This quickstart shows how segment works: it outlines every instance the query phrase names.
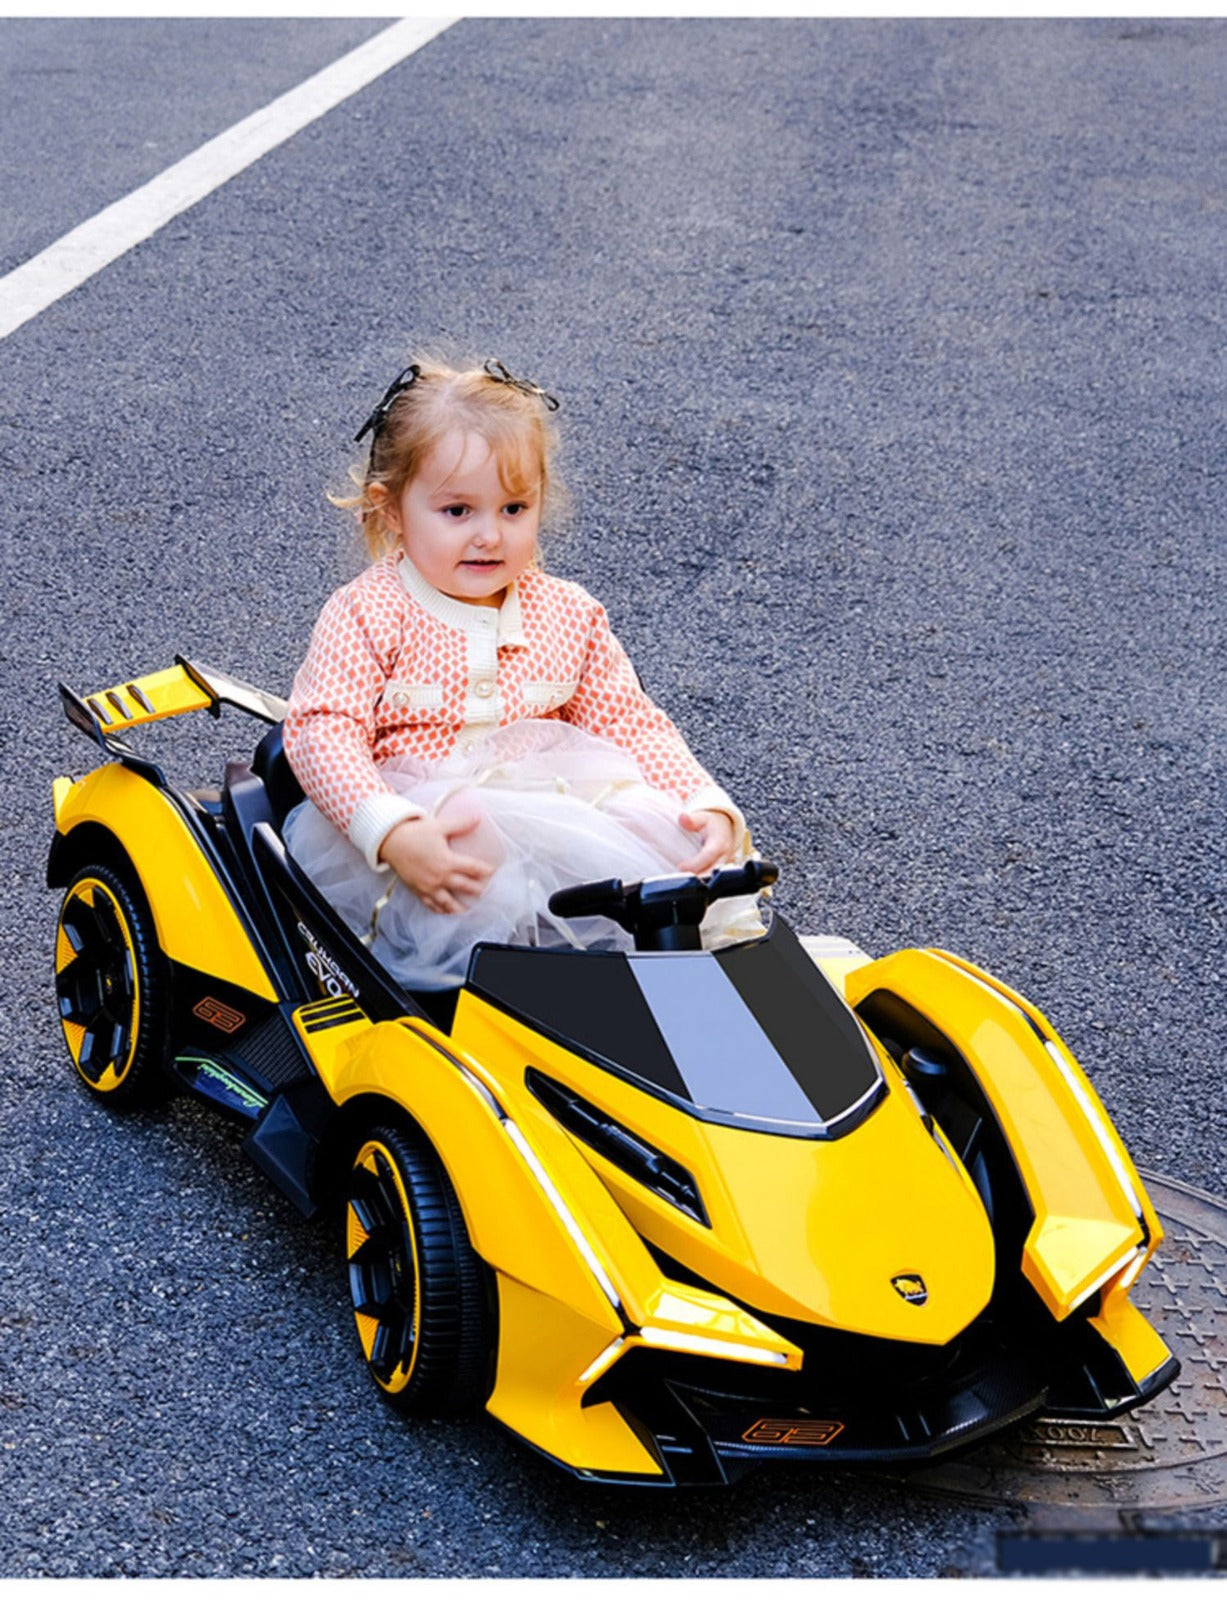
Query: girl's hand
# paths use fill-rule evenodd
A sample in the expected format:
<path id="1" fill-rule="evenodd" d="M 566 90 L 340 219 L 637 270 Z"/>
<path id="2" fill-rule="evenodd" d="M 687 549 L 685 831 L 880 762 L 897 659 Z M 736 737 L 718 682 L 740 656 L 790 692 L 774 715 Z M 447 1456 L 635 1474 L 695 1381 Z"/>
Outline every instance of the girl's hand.
<path id="1" fill-rule="evenodd" d="M 474 900 L 480 896 L 493 870 L 492 866 L 476 858 L 453 851 L 451 841 L 474 831 L 481 823 L 480 815 L 451 821 L 427 817 L 405 819 L 391 830 L 383 842 L 379 854 L 429 910 L 451 915 L 467 908 L 466 895 Z"/>
<path id="2" fill-rule="evenodd" d="M 697 810 L 689 813 L 681 813 L 678 820 L 681 826 L 689 832 L 703 834 L 700 847 L 696 855 L 677 864 L 680 871 L 702 874 L 718 864 L 732 860 L 734 853 L 734 823 L 728 815 L 720 811 Z"/>

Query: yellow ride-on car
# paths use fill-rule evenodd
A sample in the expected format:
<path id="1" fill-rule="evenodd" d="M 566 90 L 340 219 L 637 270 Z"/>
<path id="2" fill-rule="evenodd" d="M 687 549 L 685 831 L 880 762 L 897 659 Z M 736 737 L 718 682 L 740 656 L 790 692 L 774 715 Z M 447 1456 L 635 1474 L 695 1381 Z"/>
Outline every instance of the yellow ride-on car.
<path id="1" fill-rule="evenodd" d="M 800 941 L 777 914 L 764 935 L 712 953 L 700 948 L 697 925 L 711 897 L 755 891 L 775 876 L 765 862 L 696 877 L 576 886 L 555 899 L 560 915 L 612 917 L 635 935 L 633 952 L 476 946 L 461 988 L 421 994 L 396 985 L 285 851 L 279 828 L 301 794 L 281 750 L 282 701 L 181 659 L 176 666 L 82 698 L 63 688 L 65 711 L 107 758 L 80 780 L 57 779 L 48 882 L 65 890 L 56 941 L 56 988 L 67 1047 L 88 1090 L 116 1108 L 186 1089 L 241 1121 L 246 1153 L 305 1214 L 338 1204 L 358 1338 L 373 1379 L 391 1403 L 412 1414 L 485 1410 L 553 1461 L 588 1479 L 661 1484 L 723 1483 L 761 1460 L 918 1461 L 983 1438 L 1034 1411 L 1101 1419 L 1134 1407 L 1170 1383 L 1178 1365 L 1129 1295 L 1162 1230 L 1138 1175 L 1086 1077 L 1043 1015 L 994 977 L 938 949 L 908 949 L 874 960 L 841 940 Z M 272 724 L 249 761 L 229 763 L 220 788 L 179 790 L 128 742 L 130 731 L 158 718 L 234 705 Z"/>

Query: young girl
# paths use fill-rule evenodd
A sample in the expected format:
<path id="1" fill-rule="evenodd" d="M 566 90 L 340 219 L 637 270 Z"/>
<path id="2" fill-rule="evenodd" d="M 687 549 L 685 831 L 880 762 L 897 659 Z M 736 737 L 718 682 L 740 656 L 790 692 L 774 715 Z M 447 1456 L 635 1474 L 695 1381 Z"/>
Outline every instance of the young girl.
<path id="1" fill-rule="evenodd" d="M 669 717 L 645 694 L 599 603 L 578 585 L 546 574 L 537 564 L 539 531 L 549 499 L 553 398 L 495 362 L 464 372 L 420 361 L 398 375 L 356 437 L 373 436 L 358 507 L 374 564 L 328 599 L 294 683 L 284 730 L 286 753 L 308 799 L 286 820 L 286 845 L 382 963 L 406 986 L 423 989 L 460 983 L 475 941 L 629 949 L 630 937 L 606 918 L 565 921 L 549 914 L 547 901 L 556 888 L 616 876 L 628 883 L 667 872 L 703 873 L 746 857 L 750 841 L 739 809 L 695 759 Z M 703 926 L 708 944 L 762 932 L 750 900 L 716 902 Z"/>

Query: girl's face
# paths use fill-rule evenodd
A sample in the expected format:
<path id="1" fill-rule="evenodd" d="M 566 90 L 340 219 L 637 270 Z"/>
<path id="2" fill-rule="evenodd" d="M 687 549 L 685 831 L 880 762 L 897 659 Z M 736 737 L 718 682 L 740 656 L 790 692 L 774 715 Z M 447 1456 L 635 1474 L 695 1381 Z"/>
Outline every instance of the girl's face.
<path id="1" fill-rule="evenodd" d="M 508 587 L 527 568 L 536 551 L 542 499 L 538 488 L 517 497 L 509 496 L 500 479 L 498 460 L 487 442 L 478 435 L 457 430 L 445 435 L 404 489 L 398 501 L 389 501 L 384 509 L 385 518 L 398 535 L 402 549 L 423 577 L 442 593 L 459 600 L 489 606 L 500 606 Z"/>

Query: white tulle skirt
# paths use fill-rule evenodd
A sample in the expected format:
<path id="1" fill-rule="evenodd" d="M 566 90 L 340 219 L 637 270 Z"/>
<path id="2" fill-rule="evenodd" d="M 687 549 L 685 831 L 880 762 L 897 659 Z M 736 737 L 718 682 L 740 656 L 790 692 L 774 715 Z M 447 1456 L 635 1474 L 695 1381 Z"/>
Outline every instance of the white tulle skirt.
<path id="1" fill-rule="evenodd" d="M 372 872 L 361 854 L 308 800 L 291 812 L 283 829 L 287 847 L 338 912 L 393 977 L 408 988 L 433 989 L 462 983 L 472 947 L 480 941 L 558 948 L 632 949 L 631 937 L 606 917 L 566 920 L 551 915 L 547 901 L 557 889 L 588 881 L 620 877 L 626 884 L 676 871 L 678 862 L 695 854 L 700 839 L 679 826 L 677 801 L 646 783 L 634 758 L 615 745 L 557 720 L 527 719 L 492 732 L 472 750 L 432 763 L 401 756 L 381 765 L 380 773 L 394 790 L 441 819 L 480 820 L 476 829 L 456 841 L 455 848 L 496 868 L 480 897 L 455 914 L 432 913 L 394 874 Z M 700 929 L 705 947 L 714 949 L 764 932 L 753 896 L 716 902 Z"/>

